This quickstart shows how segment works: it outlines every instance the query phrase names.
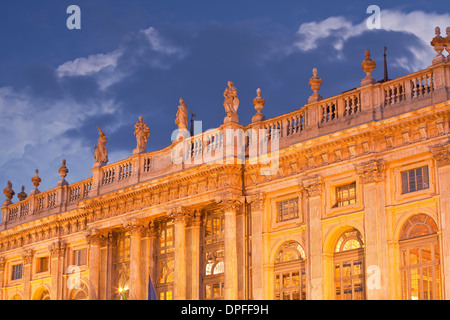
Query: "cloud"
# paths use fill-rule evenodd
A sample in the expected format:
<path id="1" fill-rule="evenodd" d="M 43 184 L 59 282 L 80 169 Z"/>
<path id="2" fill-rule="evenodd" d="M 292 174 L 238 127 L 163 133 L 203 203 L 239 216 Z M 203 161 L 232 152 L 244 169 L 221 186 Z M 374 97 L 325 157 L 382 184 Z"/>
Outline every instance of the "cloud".
<path id="1" fill-rule="evenodd" d="M 64 77 L 81 76 L 90 75 L 98 72 L 107 67 L 116 67 L 118 59 L 122 54 L 121 50 L 115 50 L 111 52 L 104 54 L 96 54 L 85 57 L 78 58 L 72 61 L 68 61 L 57 67 L 56 72 L 59 77 Z"/>
<path id="2" fill-rule="evenodd" d="M 433 50 L 429 43 L 434 35 L 434 30 L 435 26 L 441 26 L 441 29 L 445 28 L 450 20 L 450 14 L 446 13 L 431 13 L 418 10 L 407 13 L 392 9 L 381 10 L 381 31 L 394 32 L 398 32 L 415 37 L 418 41 L 411 44 L 405 43 L 405 54 L 394 58 L 394 65 L 401 67 L 410 72 L 426 67 L 430 64 L 433 57 Z M 304 53 L 319 49 L 323 49 L 325 45 L 331 45 L 337 53 L 337 57 L 342 59 L 345 45 L 350 39 L 364 35 L 368 37 L 370 32 L 376 32 L 376 29 L 369 29 L 366 25 L 366 19 L 360 22 L 352 22 L 347 17 L 341 16 L 332 16 L 320 21 L 315 21 L 302 23 L 297 32 L 297 38 L 293 45 L 297 49 Z"/>

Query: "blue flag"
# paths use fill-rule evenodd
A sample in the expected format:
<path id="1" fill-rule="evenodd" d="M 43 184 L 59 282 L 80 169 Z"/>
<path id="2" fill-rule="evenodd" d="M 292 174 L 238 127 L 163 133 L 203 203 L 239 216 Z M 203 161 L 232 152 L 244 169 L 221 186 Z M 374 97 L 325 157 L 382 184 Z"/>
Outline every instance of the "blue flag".
<path id="1" fill-rule="evenodd" d="M 148 292 L 148 300 L 158 300 L 156 294 L 151 278 L 149 273 L 149 277 Z"/>

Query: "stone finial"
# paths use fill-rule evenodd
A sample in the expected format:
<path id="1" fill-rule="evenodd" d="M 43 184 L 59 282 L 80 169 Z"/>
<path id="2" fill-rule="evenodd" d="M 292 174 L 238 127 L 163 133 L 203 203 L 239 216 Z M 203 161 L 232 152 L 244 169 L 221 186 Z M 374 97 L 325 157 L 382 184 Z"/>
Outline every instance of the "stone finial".
<path id="1" fill-rule="evenodd" d="M 32 183 L 35 188 L 31 191 L 30 195 L 34 195 L 40 193 L 40 190 L 39 192 L 38 187 L 41 181 L 42 181 L 38 174 L 39 174 L 39 170 L 37 168 L 35 171 L 35 176 L 31 178 Z"/>
<path id="2" fill-rule="evenodd" d="M 62 166 L 59 168 L 58 173 L 60 174 L 61 178 L 62 179 L 58 182 L 58 186 L 65 185 L 67 185 L 68 184 L 65 178 L 67 175 L 69 171 L 67 167 L 66 166 L 66 161 L 64 158 L 62 161 Z"/>
<path id="3" fill-rule="evenodd" d="M 376 67 L 376 62 L 370 58 L 370 51 L 366 49 L 365 54 L 365 58 L 362 62 L 361 64 L 361 68 L 363 68 L 364 72 L 367 76 L 362 80 L 361 85 L 362 86 L 375 83 L 374 79 L 371 75 L 373 71 Z"/>
<path id="4" fill-rule="evenodd" d="M 441 35 L 441 31 L 439 27 L 435 27 L 435 36 L 430 43 L 434 48 L 437 54 L 432 60 L 432 64 L 435 64 L 440 63 L 445 61 L 445 56 L 441 53 L 446 49 L 447 39 L 442 37 Z"/>
<path id="5" fill-rule="evenodd" d="M 446 36 L 445 40 L 446 40 L 445 48 L 447 52 L 448 53 L 449 53 L 448 57 L 447 55 L 447 60 L 449 60 L 450 58 L 449 59 L 450 54 L 450 27 L 447 27 L 446 30 Z"/>
<path id="6" fill-rule="evenodd" d="M 21 191 L 17 196 L 18 196 L 20 202 L 21 201 L 22 201 L 26 199 L 28 195 L 25 192 L 25 186 L 22 186 Z"/>
<path id="7" fill-rule="evenodd" d="M 224 123 L 233 122 L 239 123 L 238 122 L 238 118 L 237 111 L 239 107 L 239 100 L 237 96 L 237 89 L 233 86 L 233 82 L 229 81 L 228 82 L 228 87 L 225 89 L 224 94 L 224 107 L 227 114 L 227 115 L 224 120 Z"/>
<path id="8" fill-rule="evenodd" d="M 257 92 L 257 96 L 253 99 L 253 103 L 254 107 L 257 112 L 257 113 L 253 116 L 252 121 L 253 122 L 264 120 L 265 118 L 261 112 L 263 110 L 265 103 L 265 98 L 264 100 L 261 96 L 261 90 L 259 87 L 256 92 Z"/>
<path id="9" fill-rule="evenodd" d="M 311 77 L 309 81 L 309 85 L 311 86 L 311 89 L 314 93 L 309 97 L 308 102 L 309 103 L 318 101 L 322 99 L 318 92 L 319 91 L 322 84 L 322 79 L 318 77 L 318 72 L 316 68 L 313 68 L 312 73 L 313 73 L 313 77 Z"/>
<path id="10" fill-rule="evenodd" d="M 15 194 L 15 193 L 12 188 L 12 184 L 11 181 L 8 181 L 7 184 L 7 186 L 3 191 L 6 198 L 6 199 L 3 203 L 3 205 L 8 206 L 6 205 L 12 204 L 12 198 Z"/>

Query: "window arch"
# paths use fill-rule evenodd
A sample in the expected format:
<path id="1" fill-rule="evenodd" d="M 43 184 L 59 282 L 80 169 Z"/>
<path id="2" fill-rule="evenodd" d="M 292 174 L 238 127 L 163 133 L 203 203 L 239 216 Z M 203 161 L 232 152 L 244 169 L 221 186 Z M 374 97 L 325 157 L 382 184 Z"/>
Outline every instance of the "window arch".
<path id="1" fill-rule="evenodd" d="M 335 296 L 336 300 L 365 300 L 365 271 L 364 267 L 365 263 L 364 252 L 364 241 L 360 232 L 355 228 L 350 228 L 342 233 L 336 242 L 333 260 L 334 264 Z"/>
<path id="2" fill-rule="evenodd" d="M 275 256 L 274 267 L 275 284 L 274 297 L 275 300 L 306 300 L 306 283 L 305 260 L 305 253 L 301 245 L 295 241 L 287 241 L 280 246 Z"/>
<path id="3" fill-rule="evenodd" d="M 440 260 L 440 253 L 439 242 L 437 234 L 438 229 L 434 220 L 430 216 L 420 213 L 412 216 L 403 224 L 399 237 L 400 257 L 401 261 L 400 266 L 402 289 L 402 295 L 403 299 L 412 300 L 422 300 L 441 299 L 441 283 Z"/>
<path id="4" fill-rule="evenodd" d="M 13 295 L 10 299 L 11 300 L 23 300 L 21 295 L 17 293 Z"/>
<path id="5" fill-rule="evenodd" d="M 50 300 L 50 294 L 49 290 L 45 287 L 42 287 L 42 286 L 36 290 L 33 296 L 33 300 Z"/>
<path id="6" fill-rule="evenodd" d="M 79 288 L 75 288 L 70 291 L 69 298 L 71 300 L 88 300 L 89 296 L 89 290 L 87 286 L 84 282 L 81 282 L 80 286 Z"/>

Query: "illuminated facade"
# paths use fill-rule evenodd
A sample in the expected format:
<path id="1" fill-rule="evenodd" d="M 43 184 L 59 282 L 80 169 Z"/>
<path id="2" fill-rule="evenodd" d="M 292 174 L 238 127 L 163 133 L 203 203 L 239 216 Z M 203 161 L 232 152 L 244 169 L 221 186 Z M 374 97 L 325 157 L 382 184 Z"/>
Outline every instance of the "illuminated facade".
<path id="1" fill-rule="evenodd" d="M 141 145 L 129 158 L 113 163 L 93 166 L 91 178 L 75 183 L 66 183 L 65 162 L 60 170 L 62 179 L 55 188 L 40 193 L 38 171 L 34 180 L 35 188 L 30 195 L 18 194 L 20 201 L 13 203 L 12 184 L 6 187 L 0 229 L 0 299 L 147 299 L 149 273 L 159 299 L 450 299 L 450 160 L 449 156 L 450 82 L 450 57 L 435 58 L 429 68 L 396 79 L 376 82 L 370 75 L 373 62 L 367 54 L 362 66 L 367 75 L 360 87 L 329 98 L 322 98 L 318 93 L 321 83 L 316 69 L 310 83 L 314 92 L 307 104 L 287 114 L 266 120 L 262 114 L 264 103 L 260 89 L 254 103 L 257 112 L 251 124 L 244 126 L 237 121 L 237 95 L 230 83 L 227 116 L 222 126 L 214 130 L 175 141 L 165 149 L 147 153 Z M 258 157 L 259 140 L 268 144 L 276 140 L 279 148 L 268 147 L 269 164 Z M 239 143 L 224 133 L 227 129 L 244 133 L 244 162 Z M 174 162 L 174 157 L 182 151 L 193 159 L 204 159 L 200 163 L 193 161 Z M 205 161 L 204 154 L 213 157 L 222 155 L 227 148 L 233 152 L 221 161 Z"/>

